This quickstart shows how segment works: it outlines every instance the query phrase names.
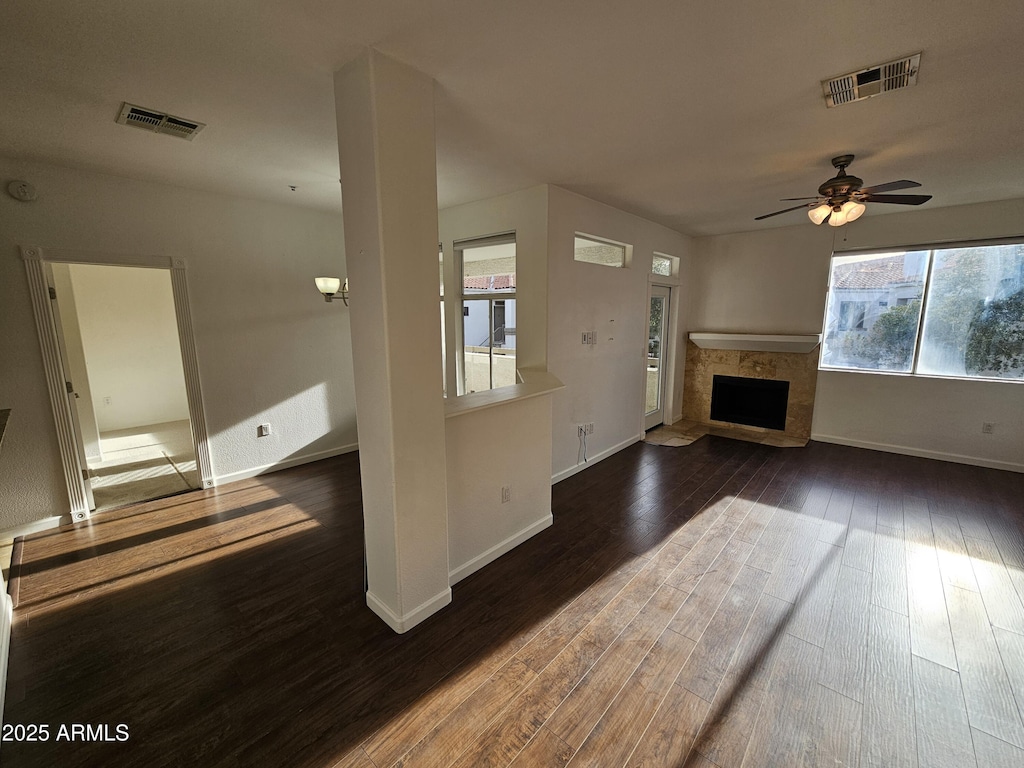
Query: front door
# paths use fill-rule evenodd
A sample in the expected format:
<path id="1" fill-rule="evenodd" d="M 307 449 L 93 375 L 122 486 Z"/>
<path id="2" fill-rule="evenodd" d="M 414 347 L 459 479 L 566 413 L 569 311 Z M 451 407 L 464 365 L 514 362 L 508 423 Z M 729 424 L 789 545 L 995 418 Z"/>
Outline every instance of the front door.
<path id="1" fill-rule="evenodd" d="M 652 286 L 648 319 L 648 334 L 645 364 L 646 385 L 645 408 L 645 429 L 649 430 L 665 422 L 665 363 L 668 350 L 666 344 L 670 302 L 670 289 L 663 286 Z"/>

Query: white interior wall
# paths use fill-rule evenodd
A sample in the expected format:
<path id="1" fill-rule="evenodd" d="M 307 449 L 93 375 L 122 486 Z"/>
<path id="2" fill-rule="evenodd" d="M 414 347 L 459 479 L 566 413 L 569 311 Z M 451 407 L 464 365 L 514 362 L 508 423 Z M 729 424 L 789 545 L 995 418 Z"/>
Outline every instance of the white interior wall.
<path id="1" fill-rule="evenodd" d="M 102 454 L 92 392 L 87 369 L 76 300 L 70 273 L 70 265 L 58 263 L 51 265 L 57 299 L 60 310 L 60 319 L 69 369 L 68 373 L 78 396 L 75 400 L 86 457 L 91 460 L 102 460 Z"/>
<path id="2" fill-rule="evenodd" d="M 982 381 L 828 371 L 819 371 L 811 439 L 1024 472 L 1024 383 Z M 996 424 L 993 434 L 982 434 L 982 421 Z"/>
<path id="3" fill-rule="evenodd" d="M 347 309 L 339 302 L 325 303 L 311 281 L 318 274 L 345 276 L 342 217 L 336 214 L 212 194 L 0 157 L 0 180 L 25 179 L 39 189 L 38 200 L 26 204 L 0 195 L 0 310 L 4 332 L 0 337 L 0 403 L 13 410 L 0 461 L 0 531 L 66 512 L 68 507 L 25 271 L 17 247 L 30 244 L 53 249 L 185 258 L 212 463 L 217 482 L 243 477 L 292 461 L 298 462 L 348 450 L 357 442 Z M 273 424 L 273 435 L 257 439 L 257 426 L 264 421 Z"/>
<path id="4" fill-rule="evenodd" d="M 75 264 L 68 267 L 73 286 L 84 353 L 92 395 L 92 404 L 100 432 L 140 427 L 188 419 L 189 414 L 169 270 Z"/>
<path id="5" fill-rule="evenodd" d="M 1024 199 L 957 207 L 933 208 L 866 216 L 839 230 L 811 225 L 804 216 L 792 227 L 697 239 L 691 326 L 696 331 L 783 333 L 818 333 L 822 332 L 829 264 L 835 236 L 835 251 L 891 247 L 1017 236 L 1024 233 Z M 990 382 L 831 371 L 819 371 L 812 434 L 815 439 L 1024 471 L 1024 382 Z M 994 435 L 980 434 L 982 420 L 998 424 Z"/>
<path id="6" fill-rule="evenodd" d="M 777 334 L 816 334 L 821 332 L 833 239 L 837 231 L 830 227 L 816 227 L 804 216 L 802 222 L 792 227 L 695 239 L 690 321 L 693 331 Z"/>
<path id="7" fill-rule="evenodd" d="M 690 239 L 668 229 L 556 187 L 544 186 L 441 211 L 439 231 L 446 258 L 445 286 L 459 285 L 452 258 L 452 242 L 515 230 L 517 246 L 517 362 L 520 368 L 547 368 L 567 385 L 566 389 L 534 400 L 506 403 L 485 410 L 449 417 L 446 432 L 448 461 L 449 547 L 453 579 L 458 580 L 550 523 L 550 482 L 578 469 L 576 422 L 596 422 L 595 433 L 588 439 L 591 462 L 637 440 L 642 433 L 646 375 L 647 314 L 652 256 L 655 251 L 680 258 L 680 275 L 664 282 L 674 283 L 675 336 L 673 369 L 676 373 L 671 414 L 681 413 L 683 357 L 680 341 L 685 338 L 686 306 L 690 259 Z M 573 261 L 573 239 L 577 231 L 633 245 L 631 266 L 620 270 Z M 463 318 L 453 302 L 447 320 L 449 348 Z M 585 348 L 579 343 L 581 330 L 600 331 L 597 348 Z M 499 497 L 503 484 L 512 486 L 512 501 L 502 504 Z M 456 367 L 449 361 L 449 376 Z"/>
<path id="8" fill-rule="evenodd" d="M 681 412 L 683 356 L 690 274 L 691 242 L 688 237 L 630 214 L 556 187 L 549 187 L 548 263 L 549 289 L 548 332 L 549 369 L 567 387 L 554 395 L 552 474 L 557 480 L 581 468 L 577 424 L 594 422 L 594 433 L 588 437 L 587 456 L 591 462 L 642 438 L 646 386 L 647 317 L 651 266 L 654 252 L 680 258 L 679 286 L 673 292 L 674 310 L 680 318 L 672 350 L 676 359 L 668 364 L 675 373 L 671 414 L 676 418 Z M 574 261 L 574 236 L 576 232 L 631 245 L 633 258 L 625 269 Z M 594 330 L 598 337 L 596 346 L 581 345 L 581 333 Z"/>
<path id="9" fill-rule="evenodd" d="M 448 417 L 446 423 L 449 557 L 452 584 L 461 580 L 536 533 L 551 524 L 551 397 L 546 395 Z M 511 501 L 502 503 L 501 489 L 510 487 Z"/>
<path id="10" fill-rule="evenodd" d="M 551 395 L 504 403 L 485 409 L 446 418 L 449 557 L 452 584 L 463 578 L 551 523 Z M 547 358 L 547 261 L 548 187 L 542 186 L 439 211 L 439 235 L 445 254 L 445 284 L 452 292 L 461 283 L 453 264 L 453 242 L 512 231 L 516 232 L 517 286 L 517 367 L 545 369 Z M 448 349 L 455 349 L 457 336 L 453 330 L 463 324 L 458 302 L 448 302 L 446 324 Z M 501 503 L 501 488 L 509 484 L 512 489 L 511 502 Z M 456 371 L 455 354 L 447 354 L 450 382 Z M 449 383 L 449 398 L 454 396 L 455 386 Z"/>

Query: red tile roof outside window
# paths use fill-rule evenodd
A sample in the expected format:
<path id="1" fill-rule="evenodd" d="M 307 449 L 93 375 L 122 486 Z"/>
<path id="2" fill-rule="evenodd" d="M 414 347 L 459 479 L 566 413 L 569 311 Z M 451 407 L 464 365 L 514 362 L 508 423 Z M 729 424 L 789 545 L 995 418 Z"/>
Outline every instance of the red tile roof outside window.
<path id="1" fill-rule="evenodd" d="M 904 258 L 903 253 L 883 258 L 838 265 L 834 267 L 833 288 L 838 289 L 862 289 L 885 288 L 895 283 L 905 282 L 907 278 L 904 274 Z"/>
<path id="2" fill-rule="evenodd" d="M 464 289 L 471 290 L 488 290 L 492 291 L 505 290 L 515 290 L 516 286 L 516 278 L 515 274 L 506 274 L 504 275 L 481 276 L 467 277 L 464 278 Z"/>

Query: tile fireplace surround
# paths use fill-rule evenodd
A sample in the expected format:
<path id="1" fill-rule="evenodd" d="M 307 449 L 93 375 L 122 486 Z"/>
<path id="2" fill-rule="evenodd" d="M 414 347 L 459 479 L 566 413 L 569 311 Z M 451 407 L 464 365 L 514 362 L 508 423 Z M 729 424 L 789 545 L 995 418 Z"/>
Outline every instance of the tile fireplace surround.
<path id="1" fill-rule="evenodd" d="M 706 348 L 702 348 L 689 339 L 687 343 L 683 404 L 683 419 L 715 427 L 716 431 L 735 428 L 744 432 L 762 432 L 768 435 L 785 436 L 804 443 L 810 438 L 817 375 L 818 355 L 817 345 L 809 352 Z M 715 374 L 786 381 L 790 382 L 785 431 L 780 431 L 714 421 L 710 418 L 710 408 L 713 378 Z"/>

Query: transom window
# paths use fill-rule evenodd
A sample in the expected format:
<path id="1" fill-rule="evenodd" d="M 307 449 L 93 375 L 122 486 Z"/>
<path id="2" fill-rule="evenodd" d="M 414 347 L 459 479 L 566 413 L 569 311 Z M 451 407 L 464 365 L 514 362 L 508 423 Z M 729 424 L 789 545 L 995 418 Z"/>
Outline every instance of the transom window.
<path id="1" fill-rule="evenodd" d="M 654 253 L 652 261 L 652 274 L 662 276 L 671 276 L 678 273 L 679 258 L 657 253 Z"/>
<path id="2" fill-rule="evenodd" d="M 576 232 L 574 240 L 574 259 L 577 261 L 611 267 L 620 268 L 627 266 L 630 246 L 623 244 L 598 238 Z"/>
<path id="3" fill-rule="evenodd" d="M 1024 242 L 833 256 L 821 359 L 822 368 L 869 370 L 941 376 L 1024 380 Z"/>

